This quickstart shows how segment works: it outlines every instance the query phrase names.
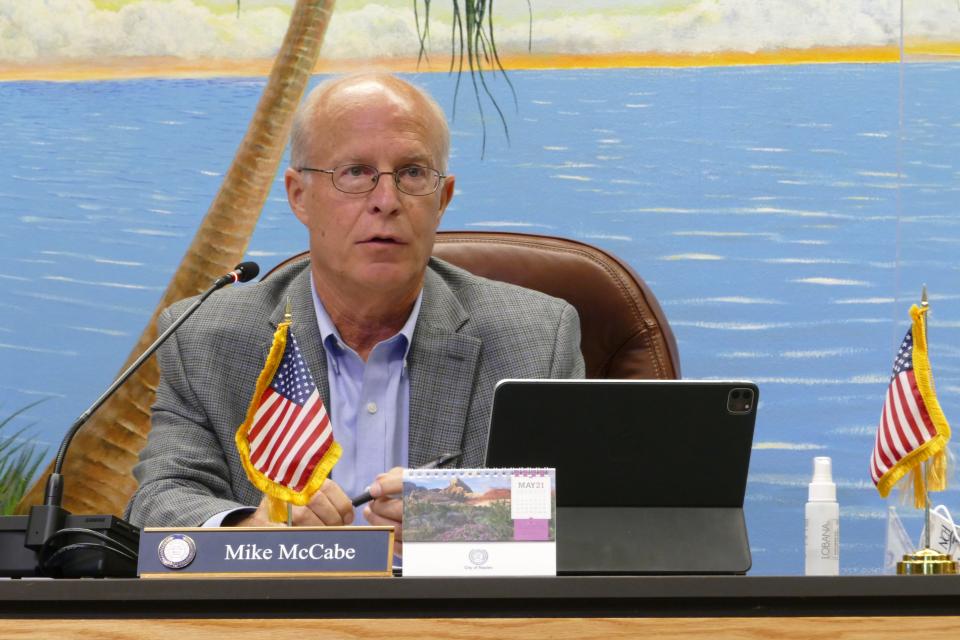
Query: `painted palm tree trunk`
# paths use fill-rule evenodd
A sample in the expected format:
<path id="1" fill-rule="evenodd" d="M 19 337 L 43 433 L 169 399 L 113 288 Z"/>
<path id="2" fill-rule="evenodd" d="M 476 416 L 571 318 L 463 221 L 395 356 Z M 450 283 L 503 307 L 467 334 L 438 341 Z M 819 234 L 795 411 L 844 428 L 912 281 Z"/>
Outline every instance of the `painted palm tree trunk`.
<path id="1" fill-rule="evenodd" d="M 127 367 L 157 336 L 156 321 L 160 311 L 174 302 L 202 291 L 217 277 L 230 270 L 242 259 L 277 171 L 289 133 L 293 114 L 304 92 L 316 63 L 335 0 L 296 0 L 287 32 L 252 120 L 220 188 L 165 293 L 123 368 Z M 97 412 L 78 434 L 67 456 L 64 468 L 65 486 L 64 507 L 75 513 L 121 513 L 136 486 L 131 472 L 150 429 L 150 412 L 159 378 L 156 360 L 151 359 Z M 42 502 L 44 484 L 51 465 L 18 506 L 20 511 Z"/>

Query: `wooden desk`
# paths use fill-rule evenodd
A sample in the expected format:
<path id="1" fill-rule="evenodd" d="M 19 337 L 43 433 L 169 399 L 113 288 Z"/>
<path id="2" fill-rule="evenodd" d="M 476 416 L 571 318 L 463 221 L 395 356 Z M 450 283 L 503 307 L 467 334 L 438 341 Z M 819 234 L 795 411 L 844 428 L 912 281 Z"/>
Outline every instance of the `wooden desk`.
<path id="1" fill-rule="evenodd" d="M 244 639 L 267 637 L 279 639 L 391 637 L 420 639 L 432 637 L 464 638 L 631 638 L 640 636 L 673 638 L 884 639 L 919 637 L 926 639 L 960 638 L 960 576 L 910 577 L 675 577 L 671 576 L 444 579 L 412 578 L 301 580 L 73 580 L 0 580 L 0 638 L 124 638 L 178 640 L 189 637 Z"/>

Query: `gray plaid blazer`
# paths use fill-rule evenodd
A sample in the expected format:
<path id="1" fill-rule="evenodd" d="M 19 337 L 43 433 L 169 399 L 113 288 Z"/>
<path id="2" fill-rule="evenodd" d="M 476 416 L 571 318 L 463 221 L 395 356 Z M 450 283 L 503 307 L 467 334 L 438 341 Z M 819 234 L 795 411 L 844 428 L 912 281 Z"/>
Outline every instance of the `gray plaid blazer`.
<path id="1" fill-rule="evenodd" d="M 234 441 L 236 429 L 243 421 L 275 332 L 289 299 L 292 308 L 293 330 L 322 397 L 330 397 L 326 359 L 312 302 L 308 260 L 284 267 L 259 284 L 216 292 L 158 351 L 161 377 L 152 414 L 152 430 L 133 473 L 140 484 L 127 507 L 127 518 L 138 526 L 198 526 L 215 514 L 241 506 L 256 506 L 262 497 L 245 476 Z M 409 465 L 418 466 L 446 452 L 464 450 L 459 467 L 483 466 L 494 384 L 505 378 L 575 378 L 584 376 L 578 314 L 569 303 L 534 291 L 481 278 L 438 259 L 431 259 L 425 275 L 424 295 L 408 358 L 410 380 Z M 171 305 L 159 318 L 161 331 L 185 310 L 191 299 Z"/>

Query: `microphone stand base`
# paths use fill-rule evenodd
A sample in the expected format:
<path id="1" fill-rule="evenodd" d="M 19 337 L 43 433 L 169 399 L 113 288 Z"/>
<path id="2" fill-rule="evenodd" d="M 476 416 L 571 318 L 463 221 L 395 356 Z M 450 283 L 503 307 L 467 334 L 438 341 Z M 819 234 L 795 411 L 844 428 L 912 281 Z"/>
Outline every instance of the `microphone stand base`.
<path id="1" fill-rule="evenodd" d="M 0 577 L 17 578 L 46 577 L 69 578 L 94 577 L 137 577 L 137 562 L 105 549 L 108 544 L 119 545 L 138 552 L 140 530 L 123 520 L 111 515 L 67 515 L 55 532 L 63 528 L 85 529 L 106 536 L 112 543 L 107 542 L 97 536 L 81 532 L 60 534 L 45 555 L 49 558 L 56 550 L 67 545 L 90 543 L 98 546 L 79 548 L 64 555 L 54 571 L 44 573 L 40 566 L 42 543 L 38 546 L 27 546 L 26 542 L 36 524 L 29 524 L 30 516 L 0 516 Z"/>

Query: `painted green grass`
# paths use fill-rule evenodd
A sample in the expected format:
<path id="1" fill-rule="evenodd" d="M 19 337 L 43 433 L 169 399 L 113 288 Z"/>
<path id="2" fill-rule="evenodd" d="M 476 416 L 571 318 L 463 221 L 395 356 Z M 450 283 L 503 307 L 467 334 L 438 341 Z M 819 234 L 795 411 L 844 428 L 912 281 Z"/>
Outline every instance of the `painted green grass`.
<path id="1" fill-rule="evenodd" d="M 42 401 L 38 401 L 25 406 L 0 420 L 0 514 L 5 515 L 12 514 L 16 506 L 29 487 L 47 453 L 46 449 L 40 449 L 26 438 L 25 434 L 32 424 L 12 433 L 7 433 L 13 420 Z"/>

